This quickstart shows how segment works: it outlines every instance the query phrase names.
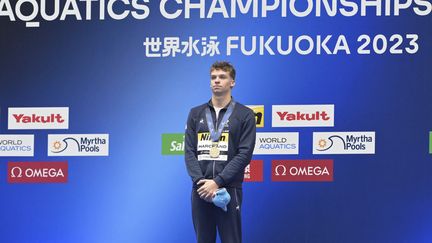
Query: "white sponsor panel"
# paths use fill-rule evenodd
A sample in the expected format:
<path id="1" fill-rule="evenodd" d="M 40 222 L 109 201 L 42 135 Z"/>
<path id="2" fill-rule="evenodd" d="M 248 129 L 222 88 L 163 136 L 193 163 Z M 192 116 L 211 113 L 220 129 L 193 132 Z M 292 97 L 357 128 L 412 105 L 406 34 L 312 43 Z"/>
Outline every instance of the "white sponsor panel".
<path id="1" fill-rule="evenodd" d="M 256 141 L 253 155 L 254 154 L 256 155 L 275 154 L 299 154 L 299 133 L 295 132 L 263 132 L 261 133 L 256 133 Z"/>
<path id="2" fill-rule="evenodd" d="M 375 154 L 375 132 L 371 131 L 367 131 L 365 132 L 317 132 L 313 133 L 313 154 Z"/>
<path id="3" fill-rule="evenodd" d="M 109 156 L 109 134 L 52 134 L 48 136 L 48 156 Z"/>
<path id="4" fill-rule="evenodd" d="M 19 129 L 69 129 L 69 107 L 22 107 L 20 108 L 8 108 L 8 129 L 14 130 Z"/>
<path id="5" fill-rule="evenodd" d="M 0 135 L 0 156 L 3 157 L 30 157 L 34 156 L 34 135 Z"/>
<path id="6" fill-rule="evenodd" d="M 272 127 L 334 127 L 334 104 L 329 104 L 327 105 L 272 105 Z"/>

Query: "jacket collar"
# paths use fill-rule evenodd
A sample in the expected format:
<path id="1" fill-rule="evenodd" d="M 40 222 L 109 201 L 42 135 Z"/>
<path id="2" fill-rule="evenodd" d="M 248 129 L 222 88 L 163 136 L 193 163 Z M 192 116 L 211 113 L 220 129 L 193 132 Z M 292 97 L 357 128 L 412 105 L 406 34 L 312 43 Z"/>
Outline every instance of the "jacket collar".
<path id="1" fill-rule="evenodd" d="M 224 107 L 221 109 L 227 109 L 230 104 L 234 101 L 234 99 L 231 95 L 231 99 L 229 103 Z M 208 106 L 214 109 L 214 107 L 212 103 L 212 99 L 210 99 L 207 104 Z"/>

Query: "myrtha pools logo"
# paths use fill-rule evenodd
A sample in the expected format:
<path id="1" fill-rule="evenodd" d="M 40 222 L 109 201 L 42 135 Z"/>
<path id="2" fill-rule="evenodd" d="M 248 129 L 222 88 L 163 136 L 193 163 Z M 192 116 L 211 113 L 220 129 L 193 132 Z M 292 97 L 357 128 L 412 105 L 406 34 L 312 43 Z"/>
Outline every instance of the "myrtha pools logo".
<path id="1" fill-rule="evenodd" d="M 48 156 L 108 156 L 108 134 L 66 134 L 64 135 L 48 135 Z"/>
<path id="2" fill-rule="evenodd" d="M 313 141 L 314 145 L 313 154 L 375 154 L 375 132 L 340 132 L 336 133 L 328 132 L 317 132 L 313 134 Z"/>

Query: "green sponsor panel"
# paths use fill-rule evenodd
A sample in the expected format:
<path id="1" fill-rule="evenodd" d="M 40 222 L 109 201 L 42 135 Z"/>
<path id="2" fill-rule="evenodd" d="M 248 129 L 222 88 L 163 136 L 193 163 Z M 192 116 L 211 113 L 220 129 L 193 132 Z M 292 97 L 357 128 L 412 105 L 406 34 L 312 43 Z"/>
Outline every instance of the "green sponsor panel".
<path id="1" fill-rule="evenodd" d="M 429 132 L 429 153 L 432 154 L 432 132 Z"/>
<path id="2" fill-rule="evenodd" d="M 183 155 L 184 153 L 184 134 L 182 133 L 172 133 L 170 134 L 162 134 L 162 155 Z"/>

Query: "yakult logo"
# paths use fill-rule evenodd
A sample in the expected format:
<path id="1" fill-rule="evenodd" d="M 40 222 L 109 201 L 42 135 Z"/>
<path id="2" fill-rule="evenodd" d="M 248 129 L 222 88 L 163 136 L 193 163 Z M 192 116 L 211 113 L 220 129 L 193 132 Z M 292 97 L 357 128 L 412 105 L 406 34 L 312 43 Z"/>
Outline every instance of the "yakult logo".
<path id="1" fill-rule="evenodd" d="M 334 105 L 272 105 L 272 127 L 334 127 Z"/>
<path id="2" fill-rule="evenodd" d="M 272 181 L 333 181 L 333 160 L 272 160 Z"/>
<path id="3" fill-rule="evenodd" d="M 48 156 L 108 156 L 109 152 L 109 143 L 108 134 L 73 134 L 65 135 L 57 134 L 55 135 L 48 135 Z"/>
<path id="4" fill-rule="evenodd" d="M 68 176 L 68 166 L 67 162 L 8 162 L 8 182 L 11 183 L 63 183 L 67 182 Z"/>
<path id="5" fill-rule="evenodd" d="M 313 154 L 375 154 L 375 132 L 317 132 L 313 134 Z"/>
<path id="6" fill-rule="evenodd" d="M 46 107 L 42 108 L 8 108 L 8 129 L 68 129 L 69 124 L 69 108 L 67 107 L 51 108 Z"/>

